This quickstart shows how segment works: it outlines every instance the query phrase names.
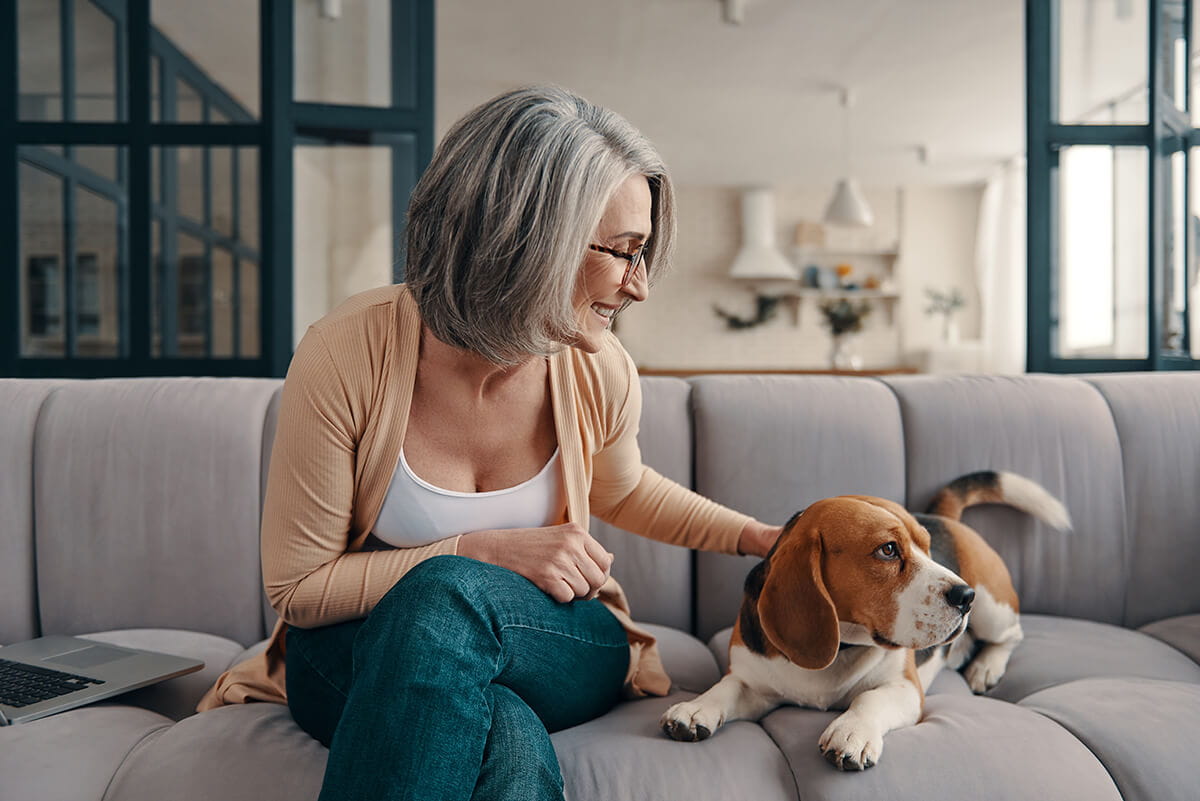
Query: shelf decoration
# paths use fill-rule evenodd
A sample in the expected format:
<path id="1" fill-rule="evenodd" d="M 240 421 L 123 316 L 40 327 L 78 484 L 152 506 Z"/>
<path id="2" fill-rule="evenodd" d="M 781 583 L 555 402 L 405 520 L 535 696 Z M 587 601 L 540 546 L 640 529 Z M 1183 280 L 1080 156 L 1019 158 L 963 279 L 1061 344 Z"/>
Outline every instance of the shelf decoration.
<path id="1" fill-rule="evenodd" d="M 725 321 L 728 328 L 734 330 L 741 330 L 756 327 L 770 320 L 776 315 L 779 305 L 784 298 L 777 296 L 755 295 L 756 313 L 754 317 L 742 318 L 726 311 L 715 305 L 713 307 L 715 313 Z"/>
<path id="2" fill-rule="evenodd" d="M 871 312 L 871 305 L 867 300 L 853 301 L 844 297 L 823 299 L 819 304 L 819 308 L 823 315 L 825 324 L 831 332 L 831 349 L 829 359 L 831 368 L 838 370 L 862 370 L 863 360 L 855 348 L 857 333 L 863 329 L 863 319 Z"/>
<path id="3" fill-rule="evenodd" d="M 953 287 L 948 293 L 926 287 L 925 294 L 929 302 L 925 309 L 926 315 L 942 314 L 942 341 L 947 344 L 956 344 L 959 339 L 959 333 L 955 313 L 965 306 L 965 299 L 958 287 Z"/>

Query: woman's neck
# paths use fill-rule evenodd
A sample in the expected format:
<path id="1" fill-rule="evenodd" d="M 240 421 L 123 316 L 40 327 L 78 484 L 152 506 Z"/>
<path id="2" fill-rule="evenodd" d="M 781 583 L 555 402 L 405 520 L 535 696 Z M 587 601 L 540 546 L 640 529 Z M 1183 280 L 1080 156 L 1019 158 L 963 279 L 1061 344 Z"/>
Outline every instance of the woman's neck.
<path id="1" fill-rule="evenodd" d="M 418 373 L 435 374 L 460 382 L 471 388 L 476 397 L 482 397 L 507 386 L 513 382 L 525 379 L 544 367 L 546 360 L 536 357 L 530 357 L 513 366 L 498 365 L 473 352 L 455 347 L 440 340 L 423 324 L 421 332 Z"/>

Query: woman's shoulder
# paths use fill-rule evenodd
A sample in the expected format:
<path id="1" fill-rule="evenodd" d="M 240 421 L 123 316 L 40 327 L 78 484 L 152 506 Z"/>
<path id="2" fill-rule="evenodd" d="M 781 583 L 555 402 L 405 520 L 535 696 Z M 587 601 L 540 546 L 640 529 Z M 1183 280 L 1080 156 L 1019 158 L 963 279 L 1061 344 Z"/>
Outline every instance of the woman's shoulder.
<path id="1" fill-rule="evenodd" d="M 412 303 L 410 294 L 404 284 L 378 287 L 363 291 L 349 297 L 324 316 L 314 323 L 313 327 L 325 332 L 331 332 L 340 330 L 370 328 L 388 324 L 402 309 L 407 310 L 407 306 Z"/>
<path id="2" fill-rule="evenodd" d="M 567 348 L 565 356 L 577 387 L 586 395 L 591 395 L 603 405 L 622 403 L 629 390 L 631 382 L 636 381 L 637 371 L 633 361 L 617 337 L 609 332 L 596 353 L 587 353 L 576 348 Z"/>

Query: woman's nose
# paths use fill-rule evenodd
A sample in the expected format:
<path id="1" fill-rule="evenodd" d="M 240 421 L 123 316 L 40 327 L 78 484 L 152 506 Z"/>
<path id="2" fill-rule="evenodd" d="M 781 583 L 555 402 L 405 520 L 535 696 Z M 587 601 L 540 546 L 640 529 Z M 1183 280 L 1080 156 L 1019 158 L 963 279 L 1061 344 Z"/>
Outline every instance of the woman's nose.
<path id="1" fill-rule="evenodd" d="M 648 296 L 649 288 L 648 275 L 645 261 L 643 260 L 633 272 L 629 280 L 621 290 L 632 300 L 639 302 L 645 300 Z"/>

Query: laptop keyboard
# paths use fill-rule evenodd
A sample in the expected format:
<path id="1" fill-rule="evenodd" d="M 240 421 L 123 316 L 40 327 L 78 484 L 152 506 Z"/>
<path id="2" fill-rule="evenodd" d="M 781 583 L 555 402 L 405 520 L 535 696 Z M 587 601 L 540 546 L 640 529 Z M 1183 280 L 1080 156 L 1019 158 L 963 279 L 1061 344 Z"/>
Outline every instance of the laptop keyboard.
<path id="1" fill-rule="evenodd" d="M 0 659 L 0 704 L 19 708 L 84 689 L 92 685 L 104 684 L 104 681 L 3 659 Z"/>

